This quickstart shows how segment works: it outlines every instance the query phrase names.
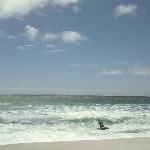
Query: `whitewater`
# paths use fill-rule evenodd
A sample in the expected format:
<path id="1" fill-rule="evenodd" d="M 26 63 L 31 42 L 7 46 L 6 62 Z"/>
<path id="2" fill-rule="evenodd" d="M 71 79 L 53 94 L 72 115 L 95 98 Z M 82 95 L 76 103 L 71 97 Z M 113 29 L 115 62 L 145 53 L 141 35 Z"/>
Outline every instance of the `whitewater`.
<path id="1" fill-rule="evenodd" d="M 116 139 L 119 138 L 146 137 L 150 137 L 150 97 L 124 97 L 86 96 L 81 96 L 39 95 L 0 95 L 0 145 L 20 143 L 46 142 L 63 141 L 86 140 Z M 97 130 L 98 126 L 98 118 L 110 129 L 103 131 Z"/>

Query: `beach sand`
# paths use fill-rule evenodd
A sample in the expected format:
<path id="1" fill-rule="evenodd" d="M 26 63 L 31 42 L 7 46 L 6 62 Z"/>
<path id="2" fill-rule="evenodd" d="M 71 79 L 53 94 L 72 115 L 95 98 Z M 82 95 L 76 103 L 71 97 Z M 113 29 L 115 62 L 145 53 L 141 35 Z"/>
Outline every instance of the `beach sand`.
<path id="1" fill-rule="evenodd" d="M 39 143 L 23 144 L 5 145 L 1 145 L 0 148 L 0 150 L 150 150 L 150 138 L 134 138 L 130 139 L 121 139 L 109 140 L 91 141 L 83 141 L 65 142 L 61 142 L 43 143 Z"/>

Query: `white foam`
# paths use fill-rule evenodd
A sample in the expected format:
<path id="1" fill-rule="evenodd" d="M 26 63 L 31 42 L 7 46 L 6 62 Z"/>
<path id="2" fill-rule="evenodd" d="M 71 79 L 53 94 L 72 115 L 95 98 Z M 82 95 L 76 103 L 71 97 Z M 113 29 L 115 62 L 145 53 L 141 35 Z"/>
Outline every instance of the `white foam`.
<path id="1" fill-rule="evenodd" d="M 1 110 L 0 118 L 3 118 L 5 122 L 0 122 L 0 144 L 30 143 L 35 142 L 44 142 L 78 140 L 105 139 L 118 138 L 122 138 L 146 136 L 150 136 L 150 118 L 149 107 L 146 109 L 143 108 L 146 106 L 140 105 L 119 104 L 117 105 L 104 105 L 96 104 L 98 105 L 82 106 L 58 105 L 48 105 L 42 106 L 44 105 L 36 106 L 31 105 L 21 106 L 13 106 L 8 110 Z M 96 128 L 98 127 L 96 120 L 97 118 L 101 118 L 108 119 L 115 121 L 122 119 L 127 119 L 124 121 L 109 125 L 110 129 L 100 133 Z M 92 118 L 94 119 L 86 122 L 82 121 L 85 118 Z M 71 121 L 71 119 L 75 120 L 77 119 L 81 120 L 80 122 Z"/>

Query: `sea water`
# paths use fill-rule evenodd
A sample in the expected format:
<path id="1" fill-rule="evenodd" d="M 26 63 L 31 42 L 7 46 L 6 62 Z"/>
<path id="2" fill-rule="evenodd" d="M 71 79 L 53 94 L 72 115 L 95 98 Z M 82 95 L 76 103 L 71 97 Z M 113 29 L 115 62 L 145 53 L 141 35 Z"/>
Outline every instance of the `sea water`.
<path id="1" fill-rule="evenodd" d="M 89 140 L 112 139 L 120 138 L 143 137 L 150 137 L 150 97 L 115 97 L 93 96 L 64 96 L 50 95 L 52 96 L 44 95 L 1 95 L 0 98 L 0 145 L 7 144 L 23 143 L 42 142 L 64 141 L 85 140 Z M 109 129 L 104 131 L 96 129 L 99 127 L 97 120 L 98 118 L 104 123 L 104 125 L 109 127 Z"/>

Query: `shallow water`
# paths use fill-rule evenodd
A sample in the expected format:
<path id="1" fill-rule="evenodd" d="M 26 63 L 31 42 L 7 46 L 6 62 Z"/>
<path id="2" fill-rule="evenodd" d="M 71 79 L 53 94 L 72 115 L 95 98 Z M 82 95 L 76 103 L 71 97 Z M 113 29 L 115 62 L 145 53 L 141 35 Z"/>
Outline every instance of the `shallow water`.
<path id="1" fill-rule="evenodd" d="M 88 140 L 120 138 L 137 137 L 150 137 L 150 97 L 111 97 L 89 96 L 40 96 L 18 95 L 6 96 L 0 96 L 0 144 L 22 143 L 41 142 L 57 141 Z M 100 119 L 105 125 L 109 127 L 109 130 L 101 131 L 97 130 L 98 124 L 96 119 Z"/>

